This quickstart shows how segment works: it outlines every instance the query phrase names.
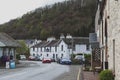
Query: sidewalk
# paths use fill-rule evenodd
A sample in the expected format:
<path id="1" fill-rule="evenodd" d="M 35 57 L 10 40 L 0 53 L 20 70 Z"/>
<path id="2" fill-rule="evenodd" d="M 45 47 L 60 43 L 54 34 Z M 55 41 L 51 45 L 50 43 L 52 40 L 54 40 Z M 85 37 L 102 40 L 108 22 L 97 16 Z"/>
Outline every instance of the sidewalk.
<path id="1" fill-rule="evenodd" d="M 96 72 L 95 73 L 88 71 L 83 71 L 83 80 L 99 80 L 98 77 L 99 74 Z"/>

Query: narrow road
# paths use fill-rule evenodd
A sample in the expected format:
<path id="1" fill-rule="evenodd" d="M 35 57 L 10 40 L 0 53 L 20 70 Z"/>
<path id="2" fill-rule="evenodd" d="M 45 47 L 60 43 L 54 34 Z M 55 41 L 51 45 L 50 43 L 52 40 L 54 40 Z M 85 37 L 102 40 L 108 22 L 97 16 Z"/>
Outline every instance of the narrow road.
<path id="1" fill-rule="evenodd" d="M 4 71 L 2 72 L 0 72 L 0 80 L 52 80 L 56 77 L 65 72 L 68 72 L 69 71 L 69 67 L 68 66 L 60 65 L 55 63 L 47 64 L 43 64 L 40 62 L 34 62 L 34 64 L 30 64 L 30 67 L 24 68 L 15 69 L 7 70 L 0 70 L 0 71 Z"/>
<path id="2" fill-rule="evenodd" d="M 28 67 L 20 66 L 18 67 L 20 68 L 12 69 L 0 69 L 0 80 L 77 80 L 79 70 L 80 66 L 66 65 L 61 65 L 56 63 L 46 64 L 42 64 L 41 62 L 37 61 L 25 61 L 21 62 L 23 64 L 21 65 L 25 65 Z"/>

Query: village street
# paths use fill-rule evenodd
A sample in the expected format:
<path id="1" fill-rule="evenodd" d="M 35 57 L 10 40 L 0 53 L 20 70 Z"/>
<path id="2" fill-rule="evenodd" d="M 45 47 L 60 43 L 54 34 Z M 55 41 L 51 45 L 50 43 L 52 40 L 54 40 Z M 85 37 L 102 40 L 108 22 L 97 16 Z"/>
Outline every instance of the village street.
<path id="1" fill-rule="evenodd" d="M 79 66 L 67 65 L 61 65 L 56 63 L 44 64 L 43 64 L 39 61 L 20 61 L 20 63 L 17 67 L 16 69 L 0 69 L 0 80 L 77 80 L 78 74 L 78 73 L 80 66 L 78 65 Z"/>

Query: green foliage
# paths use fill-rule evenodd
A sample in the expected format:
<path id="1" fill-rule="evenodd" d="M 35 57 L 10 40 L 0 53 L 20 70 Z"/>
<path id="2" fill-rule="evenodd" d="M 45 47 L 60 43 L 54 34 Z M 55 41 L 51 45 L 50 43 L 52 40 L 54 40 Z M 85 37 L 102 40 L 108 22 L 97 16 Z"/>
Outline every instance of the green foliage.
<path id="1" fill-rule="evenodd" d="M 76 65 L 80 64 L 80 60 L 78 60 L 72 59 L 72 64 L 78 64 Z"/>
<path id="2" fill-rule="evenodd" d="M 91 54 L 84 54 L 85 59 L 87 60 L 91 60 Z"/>
<path id="3" fill-rule="evenodd" d="M 16 54 L 16 59 L 19 60 L 20 60 L 20 54 Z"/>
<path id="4" fill-rule="evenodd" d="M 53 5 L 49 5 L 43 8 L 39 8 L 26 14 L 25 14 L 20 18 L 19 18 L 12 20 L 9 22 L 2 25 L 0 25 L 0 31 L 8 33 L 10 35 L 16 39 L 30 39 L 32 38 L 45 39 L 49 36 L 55 36 L 57 39 L 61 33 L 67 34 L 68 33 L 69 33 L 74 36 L 88 36 L 90 32 L 93 32 L 94 30 L 94 17 L 97 5 L 97 0 L 84 0 L 84 6 L 81 6 L 81 0 L 65 0 L 67 1 L 56 3 Z"/>
<path id="5" fill-rule="evenodd" d="M 74 59 L 76 55 L 77 54 L 71 54 L 71 59 Z"/>
<path id="6" fill-rule="evenodd" d="M 91 65 L 91 54 L 84 54 L 85 60 L 84 64 L 85 62 L 85 68 Z"/>
<path id="7" fill-rule="evenodd" d="M 16 53 L 27 55 L 29 55 L 29 49 L 26 45 L 24 41 L 25 40 L 19 40 L 19 44 L 22 46 L 19 48 L 18 47 L 16 51 L 18 52 Z"/>
<path id="8" fill-rule="evenodd" d="M 114 80 L 114 75 L 113 77 L 112 71 L 108 70 L 103 70 L 105 71 L 102 71 L 99 75 L 100 80 Z"/>

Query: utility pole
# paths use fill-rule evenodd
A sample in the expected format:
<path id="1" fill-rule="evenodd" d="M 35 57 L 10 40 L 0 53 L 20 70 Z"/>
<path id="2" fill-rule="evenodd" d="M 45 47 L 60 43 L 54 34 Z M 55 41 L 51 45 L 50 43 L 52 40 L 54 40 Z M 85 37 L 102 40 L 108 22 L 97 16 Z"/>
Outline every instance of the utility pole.
<path id="1" fill-rule="evenodd" d="M 72 54 L 71 59 L 73 59 L 73 36 L 72 39 Z"/>

